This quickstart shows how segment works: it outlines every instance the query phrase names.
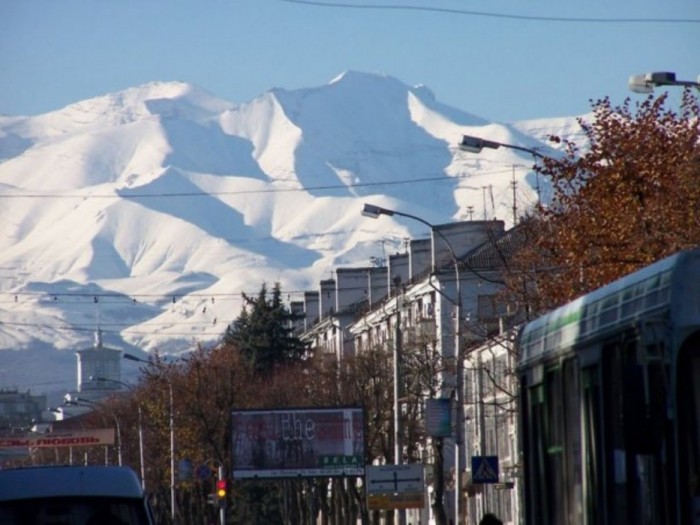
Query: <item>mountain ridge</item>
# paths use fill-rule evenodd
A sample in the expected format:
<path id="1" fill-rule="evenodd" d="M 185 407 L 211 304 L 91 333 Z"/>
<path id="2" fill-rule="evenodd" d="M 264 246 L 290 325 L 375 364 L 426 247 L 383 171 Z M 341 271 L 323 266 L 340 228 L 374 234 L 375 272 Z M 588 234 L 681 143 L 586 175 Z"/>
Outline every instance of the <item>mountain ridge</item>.
<path id="1" fill-rule="evenodd" d="M 4 225 L 0 251 L 0 370 L 21 369 L 0 376 L 0 382 L 28 385 L 50 382 L 60 367 L 44 370 L 40 363 L 25 370 L 26 352 L 46 356 L 46 362 L 62 361 L 67 383 L 75 379 L 75 359 L 71 351 L 91 346 L 93 332 L 100 326 L 105 344 L 144 356 L 151 352 L 179 355 L 197 343 L 214 344 L 240 311 L 240 291 L 255 294 L 262 282 L 279 282 L 291 300 L 312 289 L 340 266 L 368 266 L 371 257 L 402 249 L 404 239 L 428 234 L 424 226 L 392 217 L 370 222 L 359 214 L 364 201 L 408 211 L 434 224 L 481 218 L 512 220 L 514 181 L 519 189 L 517 205 L 523 210 L 537 199 L 529 155 L 503 148 L 472 155 L 456 149 L 462 132 L 531 148 L 544 148 L 548 127 L 576 134 L 575 117 L 500 125 L 440 103 L 426 86 L 408 86 L 393 77 L 352 71 L 340 75 L 324 86 L 292 90 L 275 88 L 242 105 L 226 101 L 184 82 L 154 82 L 77 103 L 36 117 L 0 117 L 0 220 Z"/>

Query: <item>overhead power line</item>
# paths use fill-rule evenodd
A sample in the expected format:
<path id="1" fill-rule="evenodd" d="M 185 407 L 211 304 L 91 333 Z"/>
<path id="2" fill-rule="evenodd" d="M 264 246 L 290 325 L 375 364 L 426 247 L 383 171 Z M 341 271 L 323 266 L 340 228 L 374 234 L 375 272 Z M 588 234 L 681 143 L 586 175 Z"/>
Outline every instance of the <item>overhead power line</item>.
<path id="1" fill-rule="evenodd" d="M 270 193 L 299 192 L 306 192 L 320 190 L 332 190 L 365 187 L 398 185 L 431 182 L 451 182 L 476 176 L 472 174 L 463 175 L 443 175 L 432 177 L 361 183 L 314 186 L 294 188 L 269 188 L 253 190 L 218 191 L 171 192 L 157 193 L 131 193 L 127 194 L 113 193 L 106 194 L 94 193 L 30 193 L 0 194 L 0 199 L 39 198 L 74 198 L 85 199 L 89 198 L 104 199 L 127 199 L 196 197 L 259 194 Z M 508 169 L 485 171 L 480 171 L 477 176 L 511 173 L 512 163 L 508 163 Z M 462 189 L 480 190 L 480 187 L 464 185 Z"/>
<path id="2" fill-rule="evenodd" d="M 676 24 L 683 23 L 700 23 L 700 19 L 647 18 L 615 18 L 603 17 L 599 18 L 589 17 L 567 17 L 523 15 L 508 13 L 500 13 L 428 6 L 409 5 L 369 4 L 358 4 L 342 2 L 328 2 L 309 0 L 277 0 L 282 2 L 319 7 L 355 9 L 406 10 L 430 12 L 507 19 L 548 22 L 579 23 L 672 23 Z"/>

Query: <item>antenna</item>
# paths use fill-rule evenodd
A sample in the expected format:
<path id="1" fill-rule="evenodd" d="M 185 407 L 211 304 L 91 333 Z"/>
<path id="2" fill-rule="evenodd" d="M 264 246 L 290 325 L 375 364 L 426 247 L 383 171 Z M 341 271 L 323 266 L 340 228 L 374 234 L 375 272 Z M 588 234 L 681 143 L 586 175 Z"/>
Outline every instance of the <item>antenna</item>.
<path id="1" fill-rule="evenodd" d="M 513 192 L 513 204 L 512 208 L 513 212 L 513 225 L 515 226 L 517 223 L 517 210 L 516 193 L 517 183 L 515 177 L 515 169 L 517 165 L 513 164 L 512 169 L 513 170 L 512 177 L 511 185 Z"/>

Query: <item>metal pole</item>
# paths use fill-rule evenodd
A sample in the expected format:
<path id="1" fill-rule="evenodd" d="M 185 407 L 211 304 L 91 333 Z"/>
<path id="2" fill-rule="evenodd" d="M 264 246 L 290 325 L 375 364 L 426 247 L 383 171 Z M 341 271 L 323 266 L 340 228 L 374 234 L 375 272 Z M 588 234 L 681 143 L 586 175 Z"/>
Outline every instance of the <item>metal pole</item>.
<path id="1" fill-rule="evenodd" d="M 219 519 L 220 525 L 225 525 L 226 521 L 226 505 L 225 500 L 219 504 Z M 221 480 L 225 479 L 225 474 L 223 466 L 218 466 L 218 479 Z M 227 490 L 227 497 L 228 495 L 228 489 Z M 228 483 L 227 486 L 228 487 Z"/>
<path id="2" fill-rule="evenodd" d="M 446 236 L 438 229 L 421 219 L 412 217 L 430 226 L 433 233 L 439 235 L 446 245 L 451 256 L 455 274 L 456 301 L 452 301 L 455 307 L 455 346 L 454 351 L 456 362 L 455 380 L 456 420 L 454 454 L 455 479 L 454 500 L 454 523 L 457 525 L 461 523 L 461 496 L 463 471 L 467 464 L 463 457 L 465 452 L 464 445 L 464 431 L 463 427 L 464 421 L 464 372 L 462 346 L 462 304 L 461 281 L 458 260 L 453 248 Z M 435 261 L 435 254 L 432 259 Z"/>
<path id="3" fill-rule="evenodd" d="M 146 487 L 145 482 L 144 445 L 143 437 L 142 414 L 142 410 L 141 403 L 137 401 L 138 413 L 138 421 L 139 445 L 140 467 L 142 489 L 145 491 Z M 133 386 L 119 380 L 96 376 L 98 377 L 91 376 L 90 379 L 100 382 L 109 382 L 121 385 L 133 392 Z M 121 441 L 120 443 L 120 450 L 121 448 Z M 121 458 L 121 451 L 120 456 Z M 121 466 L 121 459 L 120 464 Z"/>
<path id="4" fill-rule="evenodd" d="M 462 331 L 461 322 L 462 308 L 461 284 L 458 260 L 453 248 L 447 237 L 431 223 L 415 215 L 396 211 L 365 203 L 362 214 L 376 219 L 380 214 L 389 216 L 396 215 L 401 216 L 415 220 L 429 227 L 431 231 L 431 243 L 432 273 L 436 272 L 435 234 L 439 235 L 446 245 L 451 257 L 455 273 L 455 282 L 457 298 L 453 301 L 443 294 L 455 307 L 455 344 L 454 353 L 456 360 L 456 378 L 455 383 L 456 397 L 456 424 L 454 454 L 455 468 L 455 504 L 454 525 L 460 524 L 460 506 L 463 468 L 466 464 L 462 457 L 465 451 L 463 446 L 464 400 L 463 389 L 464 377 L 463 356 L 461 347 Z M 473 138 L 471 139 L 478 141 L 481 147 L 498 147 L 495 143 Z M 515 149 L 523 149 L 537 156 L 534 150 L 525 149 L 516 146 Z"/>
<path id="5" fill-rule="evenodd" d="M 462 307 L 461 284 L 457 261 L 455 259 L 454 263 L 455 271 L 457 300 L 455 320 L 456 321 L 455 336 L 455 352 L 457 361 L 456 366 L 456 398 L 457 406 L 456 415 L 457 419 L 455 445 L 455 524 L 460 524 L 461 510 L 462 473 L 465 466 L 463 457 L 466 451 L 464 448 L 464 383 L 464 372 L 462 348 L 462 332 L 461 313 Z"/>
<path id="6" fill-rule="evenodd" d="M 117 441 L 118 465 L 123 466 L 122 454 L 121 434 L 119 420 L 115 413 L 102 403 L 78 397 L 73 401 L 69 402 L 69 404 L 74 404 L 92 405 L 99 407 L 113 418 L 116 427 Z M 105 445 L 105 465 L 109 465 L 107 454 L 107 448 Z"/>
<path id="7" fill-rule="evenodd" d="M 171 475 L 170 484 L 171 506 L 171 514 L 172 522 L 175 523 L 176 512 L 175 489 L 175 443 L 174 420 L 174 413 L 173 392 L 172 381 L 167 375 L 163 375 L 163 378 L 168 382 L 169 396 L 169 416 L 170 438 L 170 465 Z M 123 357 L 126 359 L 147 364 L 150 364 L 150 362 L 127 353 L 123 353 Z"/>
<path id="8" fill-rule="evenodd" d="M 140 471 L 141 473 L 141 480 L 142 488 L 145 492 L 146 488 L 145 477 L 144 447 L 143 435 L 142 416 L 142 411 L 141 404 L 139 403 L 137 404 L 138 408 L 139 440 Z"/>
<path id="9" fill-rule="evenodd" d="M 169 420 L 170 428 L 170 457 L 171 477 L 170 481 L 171 503 L 171 514 L 173 523 L 175 523 L 176 513 L 175 490 L 175 449 L 174 426 L 174 415 L 173 394 L 172 383 L 169 378 L 167 378 L 169 389 L 169 413 L 170 422 Z"/>
<path id="10" fill-rule="evenodd" d="M 394 380 L 393 397 L 394 425 L 394 461 L 395 465 L 399 465 L 403 463 L 402 456 L 402 441 L 400 403 L 401 390 L 400 388 L 402 379 L 401 372 L 402 345 L 401 322 L 401 299 L 398 294 L 399 292 L 397 289 L 397 297 L 396 310 L 397 314 L 395 326 L 395 337 L 393 357 L 393 369 Z M 404 509 L 397 509 L 395 515 L 395 521 L 400 525 L 405 525 L 406 521 L 406 514 Z"/>
<path id="11" fill-rule="evenodd" d="M 121 434 L 120 427 L 118 419 L 115 414 L 112 414 L 114 418 L 116 426 L 117 432 L 117 444 L 118 458 L 118 462 L 119 466 L 123 466 L 122 455 L 122 451 Z"/>

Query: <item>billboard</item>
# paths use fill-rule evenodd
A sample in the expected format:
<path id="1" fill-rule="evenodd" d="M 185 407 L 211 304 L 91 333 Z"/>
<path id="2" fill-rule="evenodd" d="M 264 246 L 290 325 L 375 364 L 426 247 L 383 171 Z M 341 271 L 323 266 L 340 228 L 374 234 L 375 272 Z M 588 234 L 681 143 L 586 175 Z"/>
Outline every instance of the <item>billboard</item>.
<path id="1" fill-rule="evenodd" d="M 232 411 L 232 474 L 234 479 L 306 477 L 362 476 L 364 472 L 364 414 L 362 408 L 316 408 Z"/>

